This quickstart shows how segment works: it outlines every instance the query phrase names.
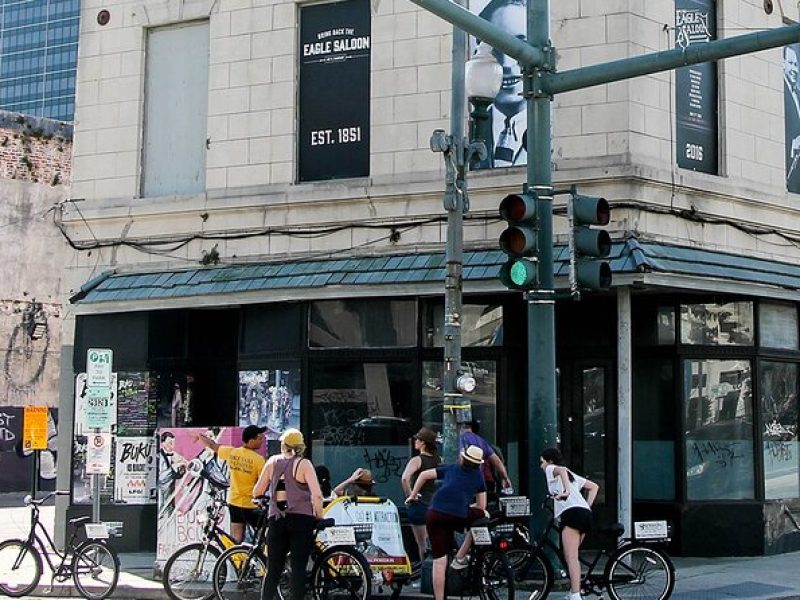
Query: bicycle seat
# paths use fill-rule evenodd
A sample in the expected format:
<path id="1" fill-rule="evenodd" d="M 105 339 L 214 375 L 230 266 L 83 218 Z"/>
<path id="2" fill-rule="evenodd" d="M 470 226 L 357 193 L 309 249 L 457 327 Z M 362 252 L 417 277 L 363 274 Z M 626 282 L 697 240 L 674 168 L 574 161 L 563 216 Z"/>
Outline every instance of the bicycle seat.
<path id="1" fill-rule="evenodd" d="M 616 537 L 620 537 L 625 533 L 625 528 L 623 524 L 619 523 L 614 523 L 603 527 L 599 529 L 599 533 Z"/>
<path id="2" fill-rule="evenodd" d="M 74 525 L 80 524 L 80 523 L 92 521 L 90 516 L 80 516 L 82 517 L 78 517 L 74 518 L 68 520 L 69 524 Z"/>
<path id="3" fill-rule="evenodd" d="M 331 518 L 326 518 L 324 519 L 320 519 L 315 525 L 315 532 L 319 532 L 329 527 L 335 526 L 335 519 Z"/>

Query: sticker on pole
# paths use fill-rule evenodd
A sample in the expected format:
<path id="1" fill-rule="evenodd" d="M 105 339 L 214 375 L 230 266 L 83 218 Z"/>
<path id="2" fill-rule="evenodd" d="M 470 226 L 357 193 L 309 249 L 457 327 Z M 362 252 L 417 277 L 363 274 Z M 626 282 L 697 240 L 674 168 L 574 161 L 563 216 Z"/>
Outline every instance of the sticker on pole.
<path id="1" fill-rule="evenodd" d="M 112 381 L 111 376 L 112 372 L 113 352 L 111 349 L 89 349 L 87 352 L 87 359 L 86 374 L 88 387 L 99 387 L 110 388 Z"/>
<path id="2" fill-rule="evenodd" d="M 92 474 L 107 475 L 110 473 L 111 461 L 111 435 L 103 433 L 88 434 L 86 469 L 86 474 Z"/>
<path id="3" fill-rule="evenodd" d="M 23 448 L 26 450 L 43 450 L 47 449 L 48 437 L 48 408 L 45 406 L 27 406 L 24 408 L 23 427 Z"/>

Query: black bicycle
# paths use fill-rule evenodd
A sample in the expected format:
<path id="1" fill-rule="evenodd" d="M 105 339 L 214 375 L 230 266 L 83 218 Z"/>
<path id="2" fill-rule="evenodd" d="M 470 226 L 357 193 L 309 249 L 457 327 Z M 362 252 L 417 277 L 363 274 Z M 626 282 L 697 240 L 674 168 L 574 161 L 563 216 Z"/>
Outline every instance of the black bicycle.
<path id="1" fill-rule="evenodd" d="M 90 523 L 90 517 L 80 517 L 69 520 L 73 532 L 63 554 L 58 551 L 52 538 L 40 520 L 40 505 L 56 496 L 69 495 L 69 491 L 55 491 L 38 500 L 28 495 L 23 502 L 31 508 L 30 530 L 27 539 L 10 539 L 0 543 L 0 591 L 7 596 L 20 597 L 30 595 L 38 585 L 43 571 L 43 556 L 53 573 L 51 582 L 56 581 L 63 582 L 71 577 L 80 595 L 90 600 L 103 600 L 113 593 L 118 582 L 120 566 L 117 554 L 107 542 L 108 531 L 104 523 Z M 78 541 L 78 534 L 82 529 L 85 533 L 86 540 Z M 51 556 L 59 558 L 54 561 Z"/>
<path id="2" fill-rule="evenodd" d="M 199 542 L 182 547 L 169 557 L 163 569 L 162 580 L 166 592 L 172 600 L 209 600 L 214 597 L 212 578 L 213 568 L 222 552 L 236 544 L 230 533 L 221 528 L 219 524 L 225 511 L 226 503 L 223 498 L 225 493 L 224 488 L 211 485 L 210 498 L 205 514 L 197 516 L 203 525 L 203 536 Z"/>
<path id="3" fill-rule="evenodd" d="M 581 557 L 580 562 L 587 570 L 581 578 L 581 592 L 601 597 L 605 589 L 613 600 L 665 600 L 671 596 L 675 582 L 675 569 L 670 557 L 660 546 L 669 541 L 668 524 L 664 521 L 635 522 L 635 535 L 631 538 L 623 538 L 624 526 L 619 523 L 600 529 L 599 533 L 619 538 L 614 551 L 598 550 L 591 561 Z M 559 533 L 548 497 L 542 505 L 543 509 L 550 511 L 551 515 L 548 526 L 539 538 L 531 543 L 524 561 L 524 568 L 518 572 L 518 586 L 526 591 L 528 600 L 542 600 L 548 596 L 554 584 L 554 570 L 545 548 L 549 548 L 562 563 L 566 565 L 560 545 L 552 541 L 553 533 Z"/>

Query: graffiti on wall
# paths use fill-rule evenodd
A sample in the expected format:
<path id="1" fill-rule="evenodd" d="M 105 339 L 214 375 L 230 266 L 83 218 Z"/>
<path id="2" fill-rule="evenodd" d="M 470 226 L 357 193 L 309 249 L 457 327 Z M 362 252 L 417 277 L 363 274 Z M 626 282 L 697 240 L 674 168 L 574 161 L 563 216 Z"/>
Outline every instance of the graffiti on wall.
<path id="1" fill-rule="evenodd" d="M 6 342 L 2 348 L 2 376 L 0 376 L 0 406 L 21 405 L 35 402 L 53 406 L 57 405 L 58 379 L 57 341 L 54 337 L 57 333 L 60 316 L 60 308 L 56 305 L 47 306 L 35 301 L 26 302 L 12 301 L 0 302 L 0 334 Z"/>

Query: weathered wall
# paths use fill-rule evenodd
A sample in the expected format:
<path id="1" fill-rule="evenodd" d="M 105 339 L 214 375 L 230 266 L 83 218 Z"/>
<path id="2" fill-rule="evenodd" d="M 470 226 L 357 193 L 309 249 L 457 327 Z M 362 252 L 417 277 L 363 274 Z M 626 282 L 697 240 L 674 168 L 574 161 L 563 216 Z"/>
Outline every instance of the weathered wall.
<path id="1" fill-rule="evenodd" d="M 61 275 L 67 256 L 67 246 L 53 221 L 54 207 L 68 198 L 69 190 L 72 128 L 67 124 L 21 116 L 13 113 L 0 112 L 0 312 L 0 406 L 20 406 L 33 403 L 57 407 L 61 318 Z M 45 324 L 41 336 L 34 339 L 29 333 L 35 323 Z"/>

